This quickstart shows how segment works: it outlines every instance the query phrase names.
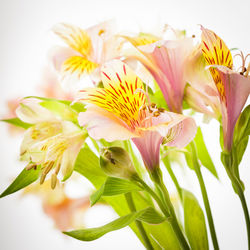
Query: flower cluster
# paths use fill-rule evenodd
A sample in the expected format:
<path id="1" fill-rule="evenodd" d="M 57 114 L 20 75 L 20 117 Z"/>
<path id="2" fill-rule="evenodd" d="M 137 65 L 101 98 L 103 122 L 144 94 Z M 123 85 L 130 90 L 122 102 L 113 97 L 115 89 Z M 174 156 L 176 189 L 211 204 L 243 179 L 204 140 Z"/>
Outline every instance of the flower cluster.
<path id="1" fill-rule="evenodd" d="M 244 186 L 239 174 L 238 167 L 246 149 L 249 133 L 249 106 L 242 111 L 250 93 L 250 64 L 241 52 L 242 62 L 240 69 L 236 70 L 231 52 L 223 40 L 212 31 L 201 26 L 201 39 L 194 39 L 195 35 L 188 37 L 185 32 L 172 29 L 174 35 L 171 39 L 167 33 L 169 27 L 165 26 L 159 34 L 143 33 L 126 35 L 117 30 L 113 21 L 108 21 L 86 29 L 63 23 L 53 26 L 52 32 L 65 43 L 65 47 L 55 46 L 48 52 L 52 68 L 47 69 L 47 76 L 42 87 L 45 97 L 29 97 L 17 102 L 16 117 L 3 120 L 9 123 L 26 129 L 21 146 L 20 159 L 26 162 L 26 167 L 9 188 L 4 191 L 1 197 L 17 191 L 40 178 L 40 184 L 47 183 L 46 178 L 51 172 L 51 188 L 61 187 L 57 176 L 64 183 L 76 171 L 88 179 L 99 190 L 90 196 L 90 204 L 94 205 L 102 196 L 104 202 L 113 207 L 120 216 L 127 213 L 124 202 L 128 204 L 131 213 L 112 223 L 98 229 L 88 229 L 66 233 L 75 238 L 86 241 L 95 239 L 110 231 L 119 229 L 135 221 L 136 226 L 130 225 L 147 249 L 161 248 L 168 249 L 208 249 L 206 225 L 202 209 L 192 193 L 183 189 L 171 168 L 171 152 L 184 153 L 187 165 L 195 172 L 200 184 L 214 248 L 219 249 L 211 211 L 200 167 L 205 166 L 217 177 L 216 170 L 204 143 L 201 131 L 196 124 L 196 112 L 202 113 L 207 117 L 218 120 L 222 129 L 221 143 L 222 149 L 222 160 L 236 193 L 240 198 L 245 214 L 250 245 L 250 228 L 248 211 L 244 196 Z M 73 223 L 60 224 L 61 218 L 55 213 L 66 213 L 69 219 L 76 208 L 89 206 L 88 201 L 68 198 L 63 192 L 63 209 L 46 205 L 45 209 L 61 228 L 66 229 Z M 182 219 L 178 217 L 163 179 L 161 168 L 161 163 L 165 165 L 176 187 L 181 204 L 178 209 L 184 209 L 185 232 L 181 229 Z M 150 187 L 145 180 L 148 173 L 155 188 Z M 194 216 L 187 207 L 192 205 L 198 212 Z M 194 219 L 199 219 L 199 225 L 189 224 Z M 159 234 L 159 230 L 168 234 L 165 238 Z M 51 190 L 46 189 L 45 194 L 51 195 Z M 120 194 L 125 194 L 126 200 L 120 198 Z"/>

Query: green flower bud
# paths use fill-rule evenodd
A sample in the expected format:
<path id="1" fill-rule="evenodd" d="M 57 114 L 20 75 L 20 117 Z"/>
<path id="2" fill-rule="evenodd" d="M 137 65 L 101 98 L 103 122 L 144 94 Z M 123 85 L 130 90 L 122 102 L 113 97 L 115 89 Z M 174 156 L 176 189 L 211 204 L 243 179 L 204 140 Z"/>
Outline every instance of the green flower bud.
<path id="1" fill-rule="evenodd" d="M 110 176 L 122 178 L 127 179 L 131 179 L 138 175 L 137 174 L 132 162 L 127 151 L 120 147 L 108 147 L 110 148 L 105 148 L 101 149 L 100 154 L 101 154 L 100 159 L 100 165 L 104 172 Z"/>

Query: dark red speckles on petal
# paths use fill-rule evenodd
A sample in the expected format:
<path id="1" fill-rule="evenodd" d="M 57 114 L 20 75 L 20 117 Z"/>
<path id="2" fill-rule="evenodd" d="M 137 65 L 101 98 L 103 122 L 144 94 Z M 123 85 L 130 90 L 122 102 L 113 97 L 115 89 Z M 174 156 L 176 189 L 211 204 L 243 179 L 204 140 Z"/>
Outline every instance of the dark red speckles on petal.
<path id="1" fill-rule="evenodd" d="M 104 72 L 102 72 L 106 77 L 107 78 L 110 80 L 112 79 Z"/>
<path id="2" fill-rule="evenodd" d="M 122 82 L 120 77 L 118 73 L 116 73 L 116 75 L 120 83 Z"/>
<path id="3" fill-rule="evenodd" d="M 124 73 L 126 76 L 126 68 L 124 64 L 123 67 Z"/>
<path id="4" fill-rule="evenodd" d="M 137 84 L 138 78 L 136 76 L 135 85 L 135 89 L 137 89 Z"/>
<path id="5" fill-rule="evenodd" d="M 209 48 L 205 41 L 203 41 L 203 43 L 208 51 L 209 51 Z"/>

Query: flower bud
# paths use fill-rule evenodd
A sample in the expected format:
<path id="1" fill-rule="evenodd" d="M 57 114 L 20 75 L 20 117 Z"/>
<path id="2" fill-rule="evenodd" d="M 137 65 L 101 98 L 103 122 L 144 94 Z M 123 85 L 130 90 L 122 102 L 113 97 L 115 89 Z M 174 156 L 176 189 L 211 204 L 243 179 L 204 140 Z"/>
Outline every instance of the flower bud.
<path id="1" fill-rule="evenodd" d="M 101 149 L 100 154 L 101 154 L 100 159 L 100 165 L 104 172 L 110 176 L 122 178 L 126 179 L 130 179 L 136 176 L 137 176 L 137 174 L 135 170 L 132 162 L 127 151 L 120 147 L 108 147 L 110 148 L 105 148 Z"/>

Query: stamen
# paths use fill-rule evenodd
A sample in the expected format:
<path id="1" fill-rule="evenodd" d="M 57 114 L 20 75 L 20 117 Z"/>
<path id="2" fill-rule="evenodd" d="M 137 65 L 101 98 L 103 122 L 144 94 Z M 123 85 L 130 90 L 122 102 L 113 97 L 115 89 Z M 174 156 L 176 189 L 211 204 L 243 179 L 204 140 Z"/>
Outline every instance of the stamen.
<path id="1" fill-rule="evenodd" d="M 43 172 L 40 178 L 40 185 L 42 185 L 44 183 L 46 176 L 47 175 Z"/>
<path id="2" fill-rule="evenodd" d="M 57 176 L 54 172 L 54 174 L 52 174 L 51 179 L 51 188 L 54 189 L 55 189 L 57 182 Z"/>
<path id="3" fill-rule="evenodd" d="M 26 170 L 36 169 L 37 165 L 33 163 L 29 163 L 26 167 Z"/>
<path id="4" fill-rule="evenodd" d="M 249 62 L 245 75 L 247 77 L 248 77 L 250 70 L 250 62 Z"/>
<path id="5" fill-rule="evenodd" d="M 160 114 L 160 112 L 159 111 L 155 111 L 153 114 L 154 117 L 158 117 Z"/>

